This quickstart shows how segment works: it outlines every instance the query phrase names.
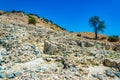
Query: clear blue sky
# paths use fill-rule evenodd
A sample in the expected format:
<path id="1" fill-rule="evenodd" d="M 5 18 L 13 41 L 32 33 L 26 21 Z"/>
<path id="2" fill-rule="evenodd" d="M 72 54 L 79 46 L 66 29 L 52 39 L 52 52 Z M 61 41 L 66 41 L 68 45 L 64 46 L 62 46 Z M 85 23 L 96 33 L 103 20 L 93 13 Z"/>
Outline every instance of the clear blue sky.
<path id="1" fill-rule="evenodd" d="M 101 20 L 105 20 L 106 27 L 104 34 L 111 35 L 119 35 L 120 37 L 120 0 L 0 0 L 0 9 L 3 10 L 8 11 L 15 10 L 19 10 L 24 11 L 28 13 L 33 13 L 39 15 L 40 17 L 44 17 L 48 19 L 54 21 L 52 22 L 56 23 L 64 28 L 65 28 L 69 31 L 80 32 L 93 32 L 93 28 L 90 28 L 88 21 L 90 17 L 95 15 L 100 17 Z"/>

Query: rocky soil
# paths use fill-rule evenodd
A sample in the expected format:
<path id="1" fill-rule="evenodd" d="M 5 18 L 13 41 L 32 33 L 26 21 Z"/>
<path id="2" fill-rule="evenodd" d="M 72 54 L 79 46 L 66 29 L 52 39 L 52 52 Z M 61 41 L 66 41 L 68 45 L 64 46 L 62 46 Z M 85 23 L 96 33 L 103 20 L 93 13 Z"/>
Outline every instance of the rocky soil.
<path id="1" fill-rule="evenodd" d="M 116 44 L 114 44 L 102 41 L 96 40 L 92 40 L 88 38 L 83 38 L 83 36 L 78 37 L 76 33 L 63 32 L 54 30 L 49 28 L 46 28 L 46 26 L 37 26 L 26 24 L 24 24 L 24 21 L 21 21 L 21 24 L 19 23 L 15 20 L 16 16 L 15 15 L 14 19 L 8 18 L 12 20 L 9 22 L 3 21 L 3 19 L 7 19 L 7 16 L 3 15 L 0 15 L 0 80 L 120 80 L 120 43 Z"/>

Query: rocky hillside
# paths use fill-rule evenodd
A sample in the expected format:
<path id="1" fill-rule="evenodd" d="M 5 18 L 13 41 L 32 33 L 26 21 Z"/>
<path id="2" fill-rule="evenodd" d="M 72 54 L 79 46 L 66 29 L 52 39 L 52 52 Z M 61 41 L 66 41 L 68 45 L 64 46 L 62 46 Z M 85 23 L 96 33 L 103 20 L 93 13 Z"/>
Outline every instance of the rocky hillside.
<path id="1" fill-rule="evenodd" d="M 14 11 L 8 12 L 0 11 L 0 16 L 1 14 L 0 18 L 2 22 L 10 23 L 18 25 L 27 25 L 29 22 L 29 16 L 32 16 L 34 19 L 35 17 L 36 23 L 35 25 L 38 26 L 42 26 L 53 29 L 59 31 L 65 32 L 65 29 L 54 23 L 52 21 L 45 18 L 40 18 L 38 15 L 34 14 L 28 14 L 22 11 Z"/>
<path id="2" fill-rule="evenodd" d="M 111 43 L 104 41 L 87 38 L 83 35 L 80 36 L 79 37 L 77 33 L 71 33 L 59 30 L 54 29 L 54 30 L 49 27 L 44 27 L 48 24 L 45 23 L 33 25 L 28 23 L 27 19 L 28 20 L 27 16 L 23 14 L 23 17 L 21 13 L 18 16 L 18 13 L 0 13 L 0 66 L 0 80 L 120 80 L 120 43 L 116 44 Z"/>

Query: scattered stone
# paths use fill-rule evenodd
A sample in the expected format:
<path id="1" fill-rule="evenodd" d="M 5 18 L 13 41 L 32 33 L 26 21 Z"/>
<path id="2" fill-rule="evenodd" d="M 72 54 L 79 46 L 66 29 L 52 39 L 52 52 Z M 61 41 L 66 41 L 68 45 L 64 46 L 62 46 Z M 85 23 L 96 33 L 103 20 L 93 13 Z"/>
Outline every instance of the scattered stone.
<path id="1" fill-rule="evenodd" d="M 104 80 L 104 78 L 103 74 L 92 74 L 92 76 L 100 80 Z"/>
<path id="2" fill-rule="evenodd" d="M 59 77 L 58 76 L 54 76 L 54 78 L 55 80 L 59 80 Z"/>
<path id="3" fill-rule="evenodd" d="M 114 48 L 113 50 L 120 52 L 120 44 L 117 44 Z"/>
<path id="4" fill-rule="evenodd" d="M 77 57 L 79 56 L 78 53 L 75 53 L 74 56 Z"/>
<path id="5" fill-rule="evenodd" d="M 51 58 L 46 58 L 46 61 L 49 62 L 51 61 Z"/>
<path id="6" fill-rule="evenodd" d="M 19 71 L 14 73 L 16 75 L 14 76 L 19 76 L 23 74 L 21 73 L 23 72 Z"/>
<path id="7" fill-rule="evenodd" d="M 41 72 L 41 68 L 39 67 L 37 67 L 35 71 L 36 72 Z"/>
<path id="8" fill-rule="evenodd" d="M 64 45 L 57 43 L 57 44 L 49 41 L 45 41 L 44 44 L 44 53 L 47 54 L 54 55 L 59 53 L 60 54 L 66 53 L 63 51 L 66 51 L 66 49 L 65 45 Z"/>
<path id="9" fill-rule="evenodd" d="M 115 72 L 115 75 L 118 77 L 120 77 L 120 72 Z"/>
<path id="10" fill-rule="evenodd" d="M 118 61 L 111 59 L 105 59 L 104 61 L 104 65 L 110 67 L 118 67 L 118 62 L 117 64 Z"/>
<path id="11" fill-rule="evenodd" d="M 9 73 L 7 77 L 10 79 L 15 77 L 15 74 L 13 73 Z"/>
<path id="12" fill-rule="evenodd" d="M 67 74 L 65 77 L 66 80 L 69 80 L 70 78 Z"/>
<path id="13" fill-rule="evenodd" d="M 5 78 L 5 74 L 4 73 L 0 73 L 0 78 Z"/>
<path id="14" fill-rule="evenodd" d="M 93 43 L 89 42 L 85 42 L 85 47 L 93 47 L 95 45 Z"/>
<path id="15" fill-rule="evenodd" d="M 0 64 L 2 67 L 2 61 L 0 59 Z"/>
<path id="16" fill-rule="evenodd" d="M 109 45 L 105 45 L 105 50 L 110 50 L 111 46 Z"/>
<path id="17" fill-rule="evenodd" d="M 114 73 L 110 70 L 106 70 L 106 75 L 112 77 L 114 77 Z"/>
<path id="18" fill-rule="evenodd" d="M 30 73 L 31 78 L 35 79 L 33 78 L 35 78 L 35 74 L 34 73 Z"/>

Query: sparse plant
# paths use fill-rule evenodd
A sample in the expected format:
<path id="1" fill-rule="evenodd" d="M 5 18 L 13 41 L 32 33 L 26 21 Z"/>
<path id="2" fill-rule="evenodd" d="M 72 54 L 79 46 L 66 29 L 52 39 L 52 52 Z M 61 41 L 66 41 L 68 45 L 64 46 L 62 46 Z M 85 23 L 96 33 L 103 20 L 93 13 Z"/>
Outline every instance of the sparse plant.
<path id="1" fill-rule="evenodd" d="M 49 19 L 42 17 L 44 18 L 42 18 L 44 22 L 53 24 L 54 25 L 58 28 L 60 28 L 62 30 L 66 31 L 66 29 L 62 27 L 57 24 L 53 23 L 52 20 L 47 20 Z M 54 28 L 53 27 L 53 29 L 54 29 Z"/>
<path id="2" fill-rule="evenodd" d="M 108 39 L 108 41 L 113 42 L 119 41 L 119 36 L 117 35 L 112 35 L 114 36 L 109 36 Z"/>
<path id="3" fill-rule="evenodd" d="M 37 14 L 33 14 L 31 13 L 28 15 L 32 15 L 37 17 L 40 18 Z"/>
<path id="4" fill-rule="evenodd" d="M 73 31 L 70 31 L 70 33 L 73 33 Z"/>
<path id="5" fill-rule="evenodd" d="M 81 34 L 79 33 L 76 35 L 79 37 L 81 37 Z"/>
<path id="6" fill-rule="evenodd" d="M 62 27 L 57 24 L 54 24 L 55 26 L 65 31 L 66 31 L 66 29 Z"/>
<path id="7" fill-rule="evenodd" d="M 119 59 L 120 58 L 120 54 L 116 53 L 111 53 L 107 55 L 104 56 L 107 58 L 118 58 Z"/>
<path id="8" fill-rule="evenodd" d="M 36 19 L 30 15 L 28 15 L 28 24 L 31 24 L 36 25 Z"/>
<path id="9" fill-rule="evenodd" d="M 10 12 L 15 13 L 24 13 L 25 15 L 25 12 L 23 11 L 19 11 L 13 10 Z"/>
<path id="10" fill-rule="evenodd" d="M 108 38 L 104 36 L 100 38 L 102 39 L 100 40 L 104 40 Z"/>

